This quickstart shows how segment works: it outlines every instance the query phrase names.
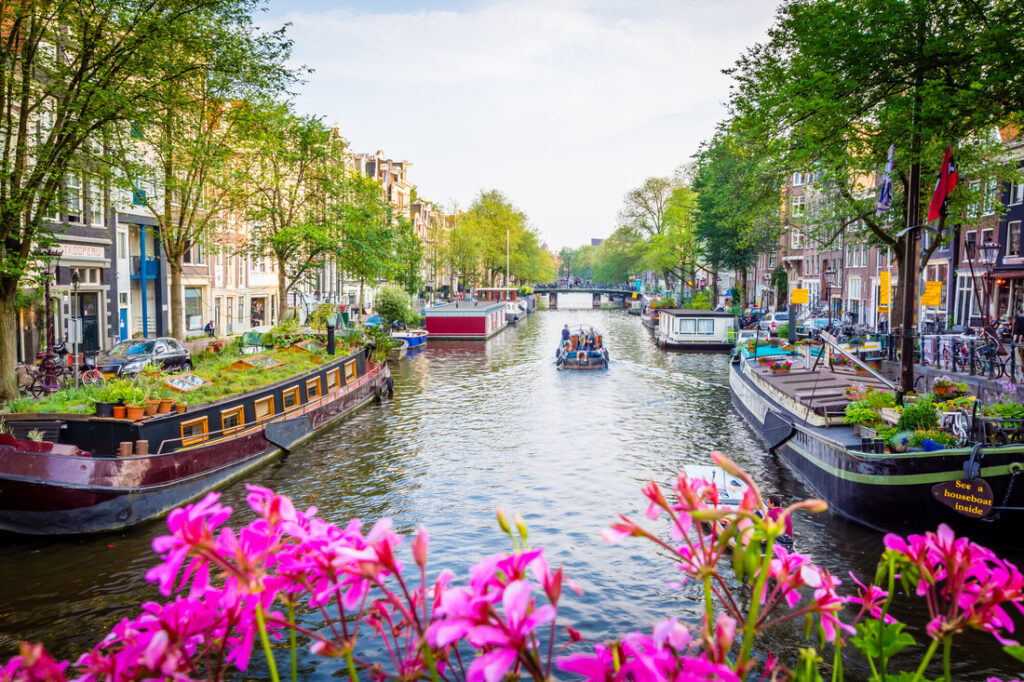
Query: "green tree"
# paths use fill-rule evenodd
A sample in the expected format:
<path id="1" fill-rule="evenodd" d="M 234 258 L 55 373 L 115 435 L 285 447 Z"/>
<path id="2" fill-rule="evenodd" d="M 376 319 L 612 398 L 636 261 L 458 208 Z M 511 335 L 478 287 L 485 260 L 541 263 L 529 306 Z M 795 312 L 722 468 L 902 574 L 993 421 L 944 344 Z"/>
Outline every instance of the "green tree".
<path id="1" fill-rule="evenodd" d="M 394 244 L 395 238 L 395 226 L 390 205 L 383 197 L 381 186 L 373 179 L 353 171 L 339 169 L 330 185 L 329 220 L 337 226 L 337 231 L 332 231 L 336 238 L 331 248 L 340 269 L 358 281 L 360 286 L 358 306 L 361 311 L 363 306 L 365 283 L 385 279 L 394 273 L 396 268 Z"/>
<path id="2" fill-rule="evenodd" d="M 394 248 L 393 279 L 402 285 L 405 291 L 412 296 L 423 290 L 424 282 L 421 272 L 424 261 L 425 251 L 423 242 L 415 233 L 413 223 L 403 216 L 399 216 L 395 225 L 393 246 Z"/>
<path id="3" fill-rule="evenodd" d="M 205 66 L 191 55 L 205 53 L 208 34 L 193 28 L 215 22 L 238 26 L 248 23 L 255 0 L 152 0 L 143 4 L 116 0 L 28 0 L 4 4 L 0 12 L 4 28 L 0 40 L 0 192 L 0 396 L 16 396 L 15 298 L 23 276 L 40 265 L 41 249 L 54 241 L 47 218 L 58 211 L 69 176 L 91 175 L 87 179 L 106 190 L 109 186 L 109 165 L 103 157 L 103 138 L 160 108 L 162 87 L 202 71 Z"/>
<path id="4" fill-rule="evenodd" d="M 464 216 L 460 226 L 474 236 L 470 243 L 476 248 L 479 264 L 492 286 L 496 284 L 498 277 L 504 275 L 506 267 L 506 256 L 510 258 L 511 244 L 518 245 L 528 227 L 526 215 L 498 190 L 481 191 Z"/>
<path id="5" fill-rule="evenodd" d="M 111 151 L 122 174 L 123 188 L 131 192 L 143 187 L 157 188 L 157 192 L 135 192 L 136 199 L 145 205 L 157 221 L 160 242 L 169 267 L 171 335 L 184 339 L 182 273 L 184 257 L 196 243 L 211 248 L 214 234 L 223 223 L 226 213 L 234 209 L 234 200 L 245 177 L 238 159 L 243 142 L 239 134 L 245 106 L 232 102 L 243 95 L 253 98 L 277 95 L 292 79 L 292 74 L 282 66 L 291 46 L 280 32 L 270 34 L 256 33 L 245 16 L 239 23 L 209 19 L 204 25 L 193 24 L 193 30 L 203 38 L 195 43 L 205 51 L 191 55 L 204 66 L 192 76 L 164 83 L 157 91 L 161 103 L 152 116 L 134 121 L 130 130 L 111 140 Z"/>
<path id="6" fill-rule="evenodd" d="M 747 144 L 733 133 L 727 125 L 723 125 L 711 141 L 703 145 L 697 156 L 694 172 L 693 188 L 697 194 L 694 231 L 709 265 L 718 270 L 737 270 L 740 275 L 740 305 L 746 306 L 747 269 L 753 266 L 759 254 L 771 248 L 777 241 L 781 226 L 779 204 L 783 183 L 781 173 L 774 168 L 771 155 L 759 154 L 755 145 Z"/>
<path id="7" fill-rule="evenodd" d="M 272 256 L 277 267 L 279 310 L 285 314 L 288 291 L 321 268 L 327 255 L 337 246 L 339 222 L 330 202 L 339 195 L 337 189 L 344 158 L 344 142 L 335 132 L 327 128 L 318 117 L 295 115 L 287 103 L 265 102 L 246 108 L 240 131 L 249 141 L 245 154 L 245 173 L 247 181 L 242 189 L 242 200 L 248 203 L 248 217 L 251 222 L 250 249 L 255 256 Z"/>
<path id="8" fill-rule="evenodd" d="M 1016 29 L 1024 19 L 1024 5 L 1004 0 L 935 3 L 924 0 L 818 0 L 811 2 L 791 1 L 782 6 L 767 42 L 747 51 L 732 72 L 738 82 L 731 103 L 746 140 L 759 140 L 765 145 L 754 153 L 770 153 L 789 171 L 814 171 L 824 198 L 821 214 L 813 217 L 825 242 L 847 225 L 859 221 L 878 244 L 892 248 L 898 261 L 901 286 L 914 281 L 912 266 L 917 236 L 931 192 L 925 190 L 947 144 L 955 146 L 962 176 L 984 179 L 989 174 L 1008 175 L 1005 163 L 991 157 L 990 130 L 1019 117 L 1024 108 L 1024 46 Z M 895 210 L 880 219 L 874 215 L 871 175 L 883 167 L 890 143 L 896 145 Z M 973 198 L 970 192 L 959 190 L 951 198 L 949 221 L 962 217 Z M 922 227 L 936 242 L 946 234 L 946 220 Z"/>
<path id="9" fill-rule="evenodd" d="M 401 286 L 387 285 L 380 290 L 375 297 L 374 306 L 375 312 L 386 322 L 385 327 L 390 328 L 392 322 L 399 322 L 410 324 L 414 322 L 417 317 L 413 309 L 409 294 Z"/>

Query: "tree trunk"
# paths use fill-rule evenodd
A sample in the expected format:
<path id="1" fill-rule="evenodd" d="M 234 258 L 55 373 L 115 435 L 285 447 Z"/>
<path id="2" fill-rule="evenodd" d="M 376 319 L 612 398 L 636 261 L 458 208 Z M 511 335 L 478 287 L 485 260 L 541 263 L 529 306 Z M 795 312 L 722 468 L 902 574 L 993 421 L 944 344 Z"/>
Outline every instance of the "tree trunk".
<path id="1" fill-rule="evenodd" d="M 275 256 L 277 261 L 278 275 L 278 297 L 279 301 L 278 308 L 278 321 L 286 319 L 287 303 L 287 279 L 285 265 L 280 256 Z"/>
<path id="2" fill-rule="evenodd" d="M 739 288 L 739 302 L 741 307 L 741 311 L 747 307 L 747 268 L 744 267 L 739 269 L 741 286 Z"/>
<path id="3" fill-rule="evenodd" d="M 360 278 L 359 283 L 359 293 L 357 314 L 358 314 L 360 322 L 364 321 L 362 313 L 364 298 L 364 279 Z"/>
<path id="4" fill-rule="evenodd" d="M 712 293 L 712 308 L 717 307 L 719 298 L 719 282 L 717 269 L 711 271 Z"/>
<path id="5" fill-rule="evenodd" d="M 10 277 L 2 277 L 0 281 L 0 335 L 0 400 L 18 398 L 17 353 L 16 333 L 19 328 L 17 322 L 17 312 L 14 305 L 18 285 L 17 280 Z"/>
<path id="6" fill-rule="evenodd" d="M 170 271 L 170 302 L 171 336 L 179 340 L 185 340 L 184 329 L 184 313 L 181 254 L 176 257 L 168 259 L 168 264 Z"/>

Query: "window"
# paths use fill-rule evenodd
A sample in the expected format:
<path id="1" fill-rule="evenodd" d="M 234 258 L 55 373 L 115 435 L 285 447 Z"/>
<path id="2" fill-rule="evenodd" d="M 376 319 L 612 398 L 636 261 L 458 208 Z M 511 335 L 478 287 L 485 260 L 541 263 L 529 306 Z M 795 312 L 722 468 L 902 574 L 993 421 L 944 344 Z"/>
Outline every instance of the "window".
<path id="1" fill-rule="evenodd" d="M 960 276 L 957 280 L 957 289 L 955 315 L 957 325 L 968 325 L 974 316 L 975 308 L 975 298 L 973 294 L 973 283 L 970 276 Z"/>
<path id="2" fill-rule="evenodd" d="M 680 333 L 689 334 L 695 333 L 696 329 L 696 319 L 679 318 L 679 329 Z"/>
<path id="3" fill-rule="evenodd" d="M 118 231 L 118 257 L 121 259 L 127 259 L 129 255 L 127 240 L 127 234 L 123 231 Z"/>
<path id="4" fill-rule="evenodd" d="M 877 262 L 878 268 L 884 268 L 888 267 L 888 249 L 883 250 L 880 248 L 877 253 Z"/>
<path id="5" fill-rule="evenodd" d="M 100 272 L 99 268 L 72 268 L 72 282 L 77 277 L 79 284 L 100 284 Z"/>
<path id="6" fill-rule="evenodd" d="M 1009 197 L 1009 205 L 1016 205 L 1024 203 L 1024 183 L 1017 183 L 1015 182 L 1010 184 Z"/>
<path id="7" fill-rule="evenodd" d="M 182 263 L 187 264 L 200 265 L 204 264 L 204 253 L 202 245 L 195 244 L 182 255 Z"/>
<path id="8" fill-rule="evenodd" d="M 1008 223 L 1007 228 L 1007 248 L 1006 255 L 1009 257 L 1018 257 L 1022 255 L 1021 246 L 1021 221 L 1013 221 Z"/>
<path id="9" fill-rule="evenodd" d="M 258 421 L 274 415 L 275 413 L 273 396 L 268 396 L 268 397 L 255 401 L 254 405 L 255 409 L 255 416 Z"/>
<path id="10" fill-rule="evenodd" d="M 319 377 L 306 381 L 306 396 L 307 402 L 313 399 L 321 396 L 321 381 Z"/>
<path id="11" fill-rule="evenodd" d="M 710 335 L 714 333 L 714 319 L 699 319 L 697 322 L 697 334 L 703 334 Z"/>
<path id="12" fill-rule="evenodd" d="M 797 249 L 802 248 L 802 235 L 800 231 L 795 229 L 791 230 L 790 237 L 790 247 L 793 249 Z"/>
<path id="13" fill-rule="evenodd" d="M 94 179 L 90 184 L 88 195 L 88 211 L 87 213 L 88 223 L 92 225 L 104 225 L 104 214 L 101 189 L 98 179 Z"/>
<path id="14" fill-rule="evenodd" d="M 775 268 L 777 265 L 777 252 L 772 251 L 768 257 L 768 268 Z"/>
<path id="15" fill-rule="evenodd" d="M 189 446 L 206 441 L 208 437 L 208 421 L 206 416 L 183 422 L 180 427 L 183 446 Z"/>
<path id="16" fill-rule="evenodd" d="M 979 249 L 979 261 L 984 262 L 995 262 L 995 249 Z M 993 229 L 983 229 L 981 232 L 981 246 L 993 244 Z"/>
<path id="17" fill-rule="evenodd" d="M 340 386 L 340 370 L 334 369 L 326 373 L 326 388 L 328 392 L 335 390 Z"/>
<path id="18" fill-rule="evenodd" d="M 357 374 L 356 363 L 354 359 L 345 364 L 344 367 L 345 383 L 346 385 L 356 379 Z"/>
<path id="19" fill-rule="evenodd" d="M 127 292 L 119 292 L 119 305 L 124 306 L 128 306 L 128 296 Z"/>
<path id="20" fill-rule="evenodd" d="M 845 248 L 845 266 L 848 268 L 853 266 L 853 248 L 848 245 Z"/>
<path id="21" fill-rule="evenodd" d="M 795 220 L 800 220 L 804 218 L 805 214 L 805 198 L 802 196 L 796 196 L 791 198 L 791 217 Z"/>
<path id="22" fill-rule="evenodd" d="M 202 289 L 198 287 L 184 287 L 185 311 L 185 316 L 186 328 L 189 330 L 195 330 L 203 328 L 202 317 Z"/>
<path id="23" fill-rule="evenodd" d="M 244 424 L 243 406 L 237 407 L 221 411 L 222 428 L 224 435 L 229 435 L 240 430 Z"/>
<path id="24" fill-rule="evenodd" d="M 73 174 L 68 173 L 65 178 L 64 205 L 68 221 L 78 223 L 82 222 L 82 191 L 80 178 Z"/>
<path id="25" fill-rule="evenodd" d="M 300 401 L 298 385 L 287 389 L 283 390 L 282 395 L 282 400 L 283 410 L 288 410 L 299 405 Z"/>

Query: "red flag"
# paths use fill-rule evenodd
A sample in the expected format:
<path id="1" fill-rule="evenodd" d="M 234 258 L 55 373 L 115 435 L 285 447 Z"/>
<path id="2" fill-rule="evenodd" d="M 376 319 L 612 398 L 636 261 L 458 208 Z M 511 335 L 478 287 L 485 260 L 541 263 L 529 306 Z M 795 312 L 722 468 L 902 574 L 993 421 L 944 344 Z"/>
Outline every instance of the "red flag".
<path id="1" fill-rule="evenodd" d="M 948 196 L 958 184 L 958 172 L 952 155 L 951 148 L 947 146 L 938 175 L 936 186 L 930 204 L 927 220 L 934 220 L 946 214 L 946 201 Z"/>

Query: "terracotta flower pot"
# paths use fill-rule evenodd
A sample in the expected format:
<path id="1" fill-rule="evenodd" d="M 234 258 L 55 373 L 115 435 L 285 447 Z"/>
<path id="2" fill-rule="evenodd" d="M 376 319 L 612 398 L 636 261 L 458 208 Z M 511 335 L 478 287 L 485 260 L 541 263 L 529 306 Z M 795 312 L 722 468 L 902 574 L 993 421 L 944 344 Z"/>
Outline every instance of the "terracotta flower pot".
<path id="1" fill-rule="evenodd" d="M 176 399 L 160 399 L 159 406 L 157 412 L 159 414 L 163 414 L 171 412 L 176 402 Z"/>
<path id="2" fill-rule="evenodd" d="M 185 403 L 183 403 L 179 402 L 175 404 L 175 409 L 178 414 L 181 414 L 185 412 L 187 407 Z"/>
<path id="3" fill-rule="evenodd" d="M 151 416 L 156 414 L 160 404 L 160 400 L 155 399 L 151 400 L 147 399 L 145 403 L 144 412 L 145 416 Z"/>
<path id="4" fill-rule="evenodd" d="M 145 411 L 145 405 L 128 405 L 126 408 L 126 418 L 133 421 L 137 421 L 143 418 Z"/>
<path id="5" fill-rule="evenodd" d="M 114 406 L 112 412 L 113 410 L 113 417 L 117 419 L 124 419 L 126 416 L 126 407 L 122 405 L 118 406 Z"/>

